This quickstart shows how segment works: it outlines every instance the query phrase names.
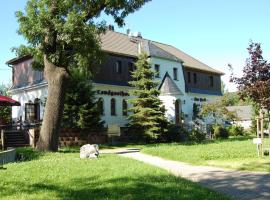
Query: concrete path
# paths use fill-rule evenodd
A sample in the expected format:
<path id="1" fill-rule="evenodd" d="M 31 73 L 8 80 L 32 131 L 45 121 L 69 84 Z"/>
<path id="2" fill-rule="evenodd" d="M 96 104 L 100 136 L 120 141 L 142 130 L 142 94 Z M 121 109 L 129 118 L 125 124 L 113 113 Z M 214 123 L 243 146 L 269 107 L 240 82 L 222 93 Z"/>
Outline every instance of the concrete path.
<path id="1" fill-rule="evenodd" d="M 120 153 L 122 152 L 115 152 L 122 156 L 138 160 L 143 162 L 149 164 L 162 168 L 177 176 L 179 176 L 192 181 L 200 183 L 202 185 L 228 195 L 236 199 L 251 200 L 249 199 L 264 200 L 270 200 L 270 173 L 249 172 L 230 170 L 221 168 L 205 166 L 195 166 L 182 162 L 174 161 L 163 159 L 159 157 L 147 155 L 139 152 Z"/>

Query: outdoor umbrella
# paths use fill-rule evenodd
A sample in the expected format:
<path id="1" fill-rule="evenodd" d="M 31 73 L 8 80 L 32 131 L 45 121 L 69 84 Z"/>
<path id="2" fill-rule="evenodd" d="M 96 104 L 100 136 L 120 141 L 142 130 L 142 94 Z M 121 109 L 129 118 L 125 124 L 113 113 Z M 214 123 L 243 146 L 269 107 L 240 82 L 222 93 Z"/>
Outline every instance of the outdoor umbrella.
<path id="1" fill-rule="evenodd" d="M 20 103 L 19 102 L 12 99 L 8 97 L 0 95 L 0 106 L 20 106 Z"/>

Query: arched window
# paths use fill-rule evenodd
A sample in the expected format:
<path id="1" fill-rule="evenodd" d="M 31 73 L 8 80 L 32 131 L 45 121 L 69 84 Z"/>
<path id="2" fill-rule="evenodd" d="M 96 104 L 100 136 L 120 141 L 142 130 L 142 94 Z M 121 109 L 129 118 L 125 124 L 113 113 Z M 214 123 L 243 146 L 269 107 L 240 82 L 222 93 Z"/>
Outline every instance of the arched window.
<path id="1" fill-rule="evenodd" d="M 116 114 L 116 101 L 113 97 L 111 100 L 111 116 L 115 116 Z"/>
<path id="2" fill-rule="evenodd" d="M 123 116 L 127 116 L 127 111 L 128 107 L 127 102 L 125 99 L 123 99 L 122 104 L 122 114 Z"/>
<path id="3" fill-rule="evenodd" d="M 175 102 L 175 123 L 178 124 L 180 123 L 180 105 L 181 107 L 180 103 L 181 105 L 180 100 L 177 99 Z"/>
<path id="4" fill-rule="evenodd" d="M 99 113 L 102 115 L 104 115 L 104 102 L 103 98 L 99 98 L 97 104 Z"/>

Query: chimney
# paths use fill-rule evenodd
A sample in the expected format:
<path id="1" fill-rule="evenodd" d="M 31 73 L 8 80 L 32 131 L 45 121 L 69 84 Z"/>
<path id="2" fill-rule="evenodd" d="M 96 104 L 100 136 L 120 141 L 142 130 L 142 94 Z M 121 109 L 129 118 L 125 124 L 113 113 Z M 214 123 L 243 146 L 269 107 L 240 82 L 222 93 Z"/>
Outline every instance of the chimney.
<path id="1" fill-rule="evenodd" d="M 114 26 L 113 25 L 109 25 L 108 28 L 109 30 L 114 31 Z"/>
<path id="2" fill-rule="evenodd" d="M 127 29 L 126 32 L 127 35 L 130 35 L 131 31 L 130 29 Z"/>

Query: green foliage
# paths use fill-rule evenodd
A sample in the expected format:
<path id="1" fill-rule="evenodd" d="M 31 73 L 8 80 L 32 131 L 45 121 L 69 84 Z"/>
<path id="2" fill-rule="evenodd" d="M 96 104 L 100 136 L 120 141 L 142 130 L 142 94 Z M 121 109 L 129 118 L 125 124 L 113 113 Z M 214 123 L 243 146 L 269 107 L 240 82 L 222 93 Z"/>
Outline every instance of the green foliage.
<path id="1" fill-rule="evenodd" d="M 226 104 L 222 96 L 221 98 L 216 100 L 216 101 L 209 103 L 205 103 L 203 104 L 200 112 L 199 115 L 203 117 L 208 117 L 212 115 L 215 119 L 232 120 L 238 119 L 237 118 L 236 113 L 234 112 L 229 111 L 226 107 Z"/>
<path id="2" fill-rule="evenodd" d="M 230 136 L 244 136 L 245 134 L 244 128 L 241 126 L 237 125 L 233 125 L 229 127 L 228 126 L 228 131 Z"/>
<path id="3" fill-rule="evenodd" d="M 57 66 L 67 68 L 65 69 L 80 68 L 90 70 L 100 62 L 101 55 L 99 34 L 105 30 L 105 21 L 99 19 L 101 13 L 112 16 L 115 22 L 120 26 L 124 25 L 124 19 L 129 13 L 133 13 L 150 0 L 142 0 L 130 1 L 126 0 L 122 1 L 109 1 L 105 0 L 93 1 L 80 1 L 70 0 L 64 1 L 50 0 L 28 0 L 28 2 L 24 13 L 20 11 L 16 12 L 19 24 L 19 28 L 18 33 L 24 36 L 29 45 L 20 47 L 15 50 L 18 55 L 31 54 L 34 58 L 34 66 L 41 68 L 43 67 L 43 56 L 45 55 L 51 62 Z"/>
<path id="4" fill-rule="evenodd" d="M 10 123 L 12 119 L 11 118 L 11 112 L 12 110 L 10 106 L 0 106 L 0 125 L 2 124 L 6 124 Z M 0 94 L 4 95 L 5 96 L 9 96 L 7 92 L 8 90 L 8 86 L 3 84 L 1 85 L 0 86 Z"/>
<path id="5" fill-rule="evenodd" d="M 220 125 L 215 125 L 213 128 L 214 134 L 214 138 L 217 139 L 221 138 L 222 139 L 227 139 L 229 136 L 228 130 L 224 127 Z"/>
<path id="6" fill-rule="evenodd" d="M 144 53 L 139 56 L 139 60 L 135 63 L 136 69 L 132 74 L 133 81 L 129 82 L 135 89 L 130 91 L 131 96 L 132 95 L 136 97 L 130 101 L 133 106 L 129 110 L 133 113 L 127 118 L 130 120 L 129 127 L 134 130 L 138 131 L 142 133 L 142 135 L 147 135 L 149 139 L 153 140 L 158 138 L 158 135 L 163 134 L 166 130 L 168 122 L 165 116 L 165 109 L 162 105 L 162 103 L 158 96 L 159 96 L 159 90 L 157 89 L 158 83 L 153 80 L 155 72 L 151 70 L 151 65 L 148 60 L 148 55 Z"/>
<path id="7" fill-rule="evenodd" d="M 188 135 L 189 137 L 189 141 L 199 143 L 205 140 L 206 138 L 206 134 L 198 130 L 194 130 L 196 129 L 192 130 Z"/>
<path id="8" fill-rule="evenodd" d="M 183 126 L 174 124 L 170 124 L 168 127 L 168 131 L 160 135 L 160 141 L 163 142 L 176 142 L 187 141 L 188 139 L 188 133 L 184 128 Z"/>
<path id="9" fill-rule="evenodd" d="M 71 79 L 67 88 L 65 99 L 64 110 L 63 115 L 62 126 L 66 128 L 71 128 L 94 129 L 99 129 L 103 127 L 103 121 L 101 121 L 101 113 L 99 112 L 95 98 L 95 91 L 93 91 L 92 84 L 91 82 L 82 72 L 73 70 Z"/>
<path id="10" fill-rule="evenodd" d="M 45 154 L 43 153 L 45 152 L 41 152 L 34 149 L 30 147 L 25 147 L 27 148 L 16 148 L 16 160 L 20 162 L 25 161 L 37 160 L 38 159 Z"/>

